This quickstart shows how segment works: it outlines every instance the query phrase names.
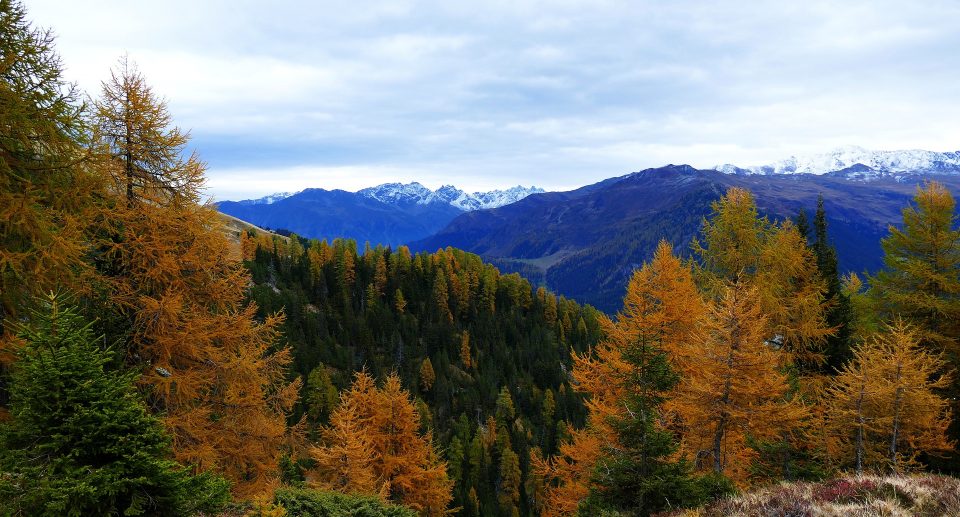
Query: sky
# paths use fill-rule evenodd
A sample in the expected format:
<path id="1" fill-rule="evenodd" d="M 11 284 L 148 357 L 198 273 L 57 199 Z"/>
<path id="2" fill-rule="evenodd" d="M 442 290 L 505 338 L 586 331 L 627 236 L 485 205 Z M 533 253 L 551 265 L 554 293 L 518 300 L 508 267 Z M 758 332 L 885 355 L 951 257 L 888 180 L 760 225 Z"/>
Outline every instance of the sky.
<path id="1" fill-rule="evenodd" d="M 650 167 L 681 162 L 704 168 L 726 163 L 753 165 L 852 144 L 874 149 L 960 150 L 960 9 L 959 1 L 686 1 L 607 0 L 361 1 L 230 1 L 30 0 L 25 4 L 35 25 L 54 30 L 66 77 L 94 96 L 123 53 L 135 61 L 154 91 L 165 98 L 177 126 L 191 131 L 191 145 L 208 164 L 208 193 L 217 200 L 242 199 L 307 188 L 357 189 L 393 181 L 419 181 L 430 188 L 450 183 L 469 191 L 533 184 L 551 190 L 565 190 Z"/>

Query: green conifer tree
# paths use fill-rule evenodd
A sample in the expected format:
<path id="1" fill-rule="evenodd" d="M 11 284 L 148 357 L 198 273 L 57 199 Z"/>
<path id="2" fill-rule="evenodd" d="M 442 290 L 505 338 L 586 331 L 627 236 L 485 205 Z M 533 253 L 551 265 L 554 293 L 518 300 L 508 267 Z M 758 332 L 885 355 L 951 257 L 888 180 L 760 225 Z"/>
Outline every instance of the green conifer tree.
<path id="1" fill-rule="evenodd" d="M 613 424 L 620 446 L 608 451 L 607 455 L 599 460 L 594 475 L 598 486 L 581 506 L 581 513 L 592 515 L 604 510 L 611 510 L 633 515 L 647 515 L 672 508 L 696 505 L 705 497 L 704 479 L 693 477 L 691 466 L 682 459 L 678 461 L 672 457 L 678 448 L 675 436 L 657 423 L 667 395 L 680 379 L 671 367 L 667 355 L 656 342 L 641 335 L 636 343 L 623 351 L 623 357 L 632 367 L 629 374 L 620 381 L 629 387 L 624 403 L 628 409 L 623 417 L 615 417 Z"/>
<path id="2" fill-rule="evenodd" d="M 0 500 L 13 515 L 183 515 L 216 510 L 229 500 L 227 481 L 207 474 L 192 476 L 187 469 L 170 459 L 170 442 L 159 420 L 148 413 L 135 388 L 136 372 L 121 373 L 108 368 L 114 362 L 113 353 L 100 347 L 90 327 L 73 309 L 63 304 L 63 295 L 48 295 L 31 315 L 32 324 L 19 328 L 19 337 L 24 340 L 12 377 L 11 420 L 0 431 Z"/>
<path id="3" fill-rule="evenodd" d="M 825 312 L 826 323 L 830 327 L 836 329 L 834 333 L 827 336 L 824 348 L 824 370 L 829 373 L 838 372 L 851 357 L 852 338 L 851 327 L 852 310 L 850 298 L 844 291 L 840 276 L 836 249 L 828 238 L 826 215 L 823 196 L 820 194 L 814 219 L 814 241 L 811 247 L 815 255 L 818 269 L 826 287 L 825 297 L 829 304 Z"/>

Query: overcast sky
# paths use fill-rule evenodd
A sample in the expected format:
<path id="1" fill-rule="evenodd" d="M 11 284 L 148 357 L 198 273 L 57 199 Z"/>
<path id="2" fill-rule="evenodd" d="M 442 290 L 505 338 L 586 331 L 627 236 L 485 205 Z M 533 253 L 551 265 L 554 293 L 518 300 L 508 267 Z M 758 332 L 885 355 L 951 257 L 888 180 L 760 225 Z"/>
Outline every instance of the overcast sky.
<path id="1" fill-rule="evenodd" d="M 535 184 L 549 189 L 567 189 L 649 167 L 678 162 L 705 168 L 722 163 L 752 165 L 850 144 L 879 149 L 919 148 L 940 151 L 960 149 L 960 3 L 956 1 L 679 1 L 530 0 L 341 2 L 29 0 L 28 15 L 37 25 L 54 29 L 68 77 L 93 94 L 124 51 L 136 62 L 156 92 L 166 97 L 177 125 L 192 131 L 192 144 L 209 164 L 209 192 L 218 199 L 238 199 L 311 187 L 356 189 L 389 181 L 419 181 L 432 188 L 448 182 L 472 190 Z"/>

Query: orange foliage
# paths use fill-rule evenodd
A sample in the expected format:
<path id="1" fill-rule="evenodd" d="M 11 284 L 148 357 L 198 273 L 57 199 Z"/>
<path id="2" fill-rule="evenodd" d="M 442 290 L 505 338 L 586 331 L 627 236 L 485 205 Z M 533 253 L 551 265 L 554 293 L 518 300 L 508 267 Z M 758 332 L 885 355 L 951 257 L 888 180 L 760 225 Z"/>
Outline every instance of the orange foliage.
<path id="1" fill-rule="evenodd" d="M 590 488 L 590 480 L 593 474 L 593 470 L 602 453 L 603 438 L 588 428 L 572 431 L 570 441 L 560 444 L 558 454 L 548 459 L 535 455 L 531 455 L 531 465 L 533 470 L 544 482 L 542 516 L 549 517 L 567 515 L 575 515 L 580 502 L 588 496 Z"/>
<path id="2" fill-rule="evenodd" d="M 281 316 L 257 322 L 255 306 L 243 303 L 250 277 L 240 262 L 232 259 L 222 220 L 213 207 L 198 205 L 204 165 L 195 157 L 181 158 L 187 135 L 170 126 L 165 104 L 154 97 L 141 76 L 125 62 L 104 87 L 104 98 L 96 103 L 98 167 L 116 183 L 115 196 L 99 222 L 99 234 L 104 236 L 97 244 L 107 301 L 129 326 L 127 362 L 144 368 L 143 382 L 154 410 L 161 412 L 172 438 L 175 458 L 200 470 L 218 470 L 234 483 L 234 494 L 245 497 L 269 493 L 277 483 L 276 474 L 281 448 L 290 439 L 285 416 L 297 398 L 299 383 L 284 380 L 291 359 L 287 350 L 273 351 Z"/>
<path id="3" fill-rule="evenodd" d="M 470 369 L 472 366 L 470 339 L 469 332 L 464 330 L 461 336 L 460 355 L 461 361 L 465 369 Z"/>
<path id="4" fill-rule="evenodd" d="M 384 499 L 413 508 L 424 515 L 441 515 L 447 513 L 446 508 L 452 498 L 452 482 L 447 476 L 445 463 L 440 460 L 433 446 L 431 434 L 419 434 L 420 418 L 407 392 L 401 388 L 399 377 L 390 375 L 379 390 L 368 373 L 360 372 L 349 390 L 342 394 L 340 406 L 332 413 L 330 426 L 323 430 L 323 445 L 311 448 L 312 457 L 317 463 L 316 471 L 311 475 L 314 485 L 327 489 L 377 495 Z"/>
<path id="5" fill-rule="evenodd" d="M 786 376 L 778 370 L 780 352 L 765 342 L 767 322 L 762 312 L 757 290 L 742 284 L 728 284 L 720 300 L 712 307 L 706 335 L 690 343 L 688 368 L 691 373 L 682 379 L 673 406 L 683 422 L 685 433 L 681 446 L 683 451 L 695 460 L 695 467 L 725 474 L 742 486 L 746 483 L 749 465 L 756 452 L 747 445 L 747 437 L 761 439 L 776 438 L 799 427 L 807 414 L 807 408 L 785 400 L 789 387 Z"/>
<path id="6" fill-rule="evenodd" d="M 781 358 L 785 361 L 798 361 L 808 364 L 816 364 L 823 361 L 821 350 L 827 336 L 835 331 L 826 325 L 824 310 L 826 288 L 818 272 L 815 258 L 804 239 L 790 222 L 775 224 L 759 216 L 753 196 L 748 190 L 731 187 L 724 197 L 712 205 L 713 212 L 709 220 L 705 220 L 700 239 L 694 242 L 693 249 L 703 263 L 700 279 L 708 294 L 715 299 L 721 298 L 729 282 L 750 284 L 755 289 L 766 323 L 765 338 L 786 352 Z"/>
<path id="7" fill-rule="evenodd" d="M 840 466 L 852 466 L 860 473 L 865 468 L 900 471 L 918 467 L 917 456 L 922 453 L 935 453 L 953 448 L 945 435 L 951 416 L 948 401 L 937 393 L 951 384 L 950 376 L 940 374 L 946 366 L 941 356 L 928 352 L 921 346 L 922 334 L 910 326 L 898 320 L 855 350 L 853 360 L 840 372 L 827 389 L 825 427 L 829 438 L 827 443 L 829 456 L 839 459 Z"/>
<path id="8" fill-rule="evenodd" d="M 270 490 L 275 484 L 275 472 L 282 446 L 288 438 L 285 416 L 298 396 L 299 382 L 289 383 L 284 379 L 290 359 L 289 350 L 272 351 L 281 317 L 271 317 L 258 324 L 255 305 L 244 305 L 244 293 L 250 277 L 238 262 L 229 260 L 229 248 L 213 209 L 192 204 L 162 207 L 145 204 L 130 208 L 118 207 L 119 237 L 105 252 L 121 273 L 106 279 L 111 291 L 110 300 L 131 322 L 128 359 L 135 364 L 147 364 L 141 382 L 147 385 L 154 409 L 164 412 L 164 420 L 173 437 L 174 453 L 179 462 L 221 471 L 234 482 L 235 494 L 245 496 Z"/>
<path id="9" fill-rule="evenodd" d="M 66 285 L 75 291 L 87 292 L 90 266 L 82 260 L 87 250 L 86 231 L 102 186 L 98 176 L 92 173 L 83 144 L 84 130 L 81 93 L 63 78 L 61 62 L 55 51 L 52 33 L 32 26 L 26 19 L 25 9 L 20 2 L 2 2 L 0 18 L 0 120 L 0 335 L 6 318 L 17 318 L 24 302 L 34 296 Z"/>
<path id="10" fill-rule="evenodd" d="M 623 308 L 618 314 L 616 321 L 602 320 L 606 337 L 591 354 L 575 355 L 573 375 L 577 390 L 588 395 L 586 404 L 589 411 L 587 428 L 573 431 L 571 441 L 560 446 L 560 454 L 548 460 L 534 461 L 536 472 L 546 481 L 544 515 L 561 515 L 575 513 L 578 503 L 589 494 L 594 466 L 606 447 L 617 447 L 617 436 L 610 424 L 612 417 L 622 416 L 624 409 L 623 401 L 629 388 L 626 380 L 634 367 L 623 358 L 622 352 L 632 344 L 642 340 L 655 343 L 667 353 L 676 368 L 681 371 L 694 367 L 691 346 L 706 318 L 706 307 L 698 292 L 690 270 L 675 257 L 669 244 L 661 242 L 652 261 L 634 273 L 628 286 Z"/>

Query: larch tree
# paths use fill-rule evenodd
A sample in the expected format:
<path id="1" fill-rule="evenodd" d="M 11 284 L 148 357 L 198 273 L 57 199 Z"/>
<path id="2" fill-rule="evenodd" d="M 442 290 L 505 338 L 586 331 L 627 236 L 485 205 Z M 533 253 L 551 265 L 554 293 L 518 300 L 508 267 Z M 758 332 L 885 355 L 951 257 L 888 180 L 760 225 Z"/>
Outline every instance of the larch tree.
<path id="1" fill-rule="evenodd" d="M 453 484 L 447 476 L 445 463 L 440 460 L 433 446 L 430 433 L 421 436 L 419 429 L 421 420 L 408 393 L 401 388 L 400 381 L 396 375 L 390 375 L 379 389 L 368 374 L 359 371 L 351 388 L 341 394 L 341 402 L 331 417 L 331 423 L 324 431 L 322 444 L 312 448 L 312 456 L 317 466 L 311 477 L 318 486 L 345 492 L 354 492 L 377 495 L 386 500 L 412 508 L 424 515 L 443 515 L 452 497 Z"/>
<path id="2" fill-rule="evenodd" d="M 873 316 L 873 321 L 867 321 L 868 326 L 877 327 L 877 321 L 892 321 L 899 317 L 910 324 L 919 335 L 921 344 L 927 351 L 935 354 L 942 353 L 947 365 L 954 370 L 960 367 L 960 230 L 957 219 L 955 199 L 944 185 L 936 182 L 929 182 L 917 189 L 912 204 L 904 208 L 902 213 L 903 221 L 900 227 L 890 226 L 889 235 L 881 241 L 884 254 L 884 268 L 867 281 L 870 287 L 862 301 Z M 960 411 L 960 378 L 954 377 L 952 383 L 940 392 L 951 401 L 953 413 Z M 960 463 L 960 456 L 955 450 L 944 460 L 929 458 L 932 464 L 955 470 Z M 960 421 L 954 420 L 948 434 L 953 441 L 960 440 Z"/>
<path id="3" fill-rule="evenodd" d="M 858 473 L 867 468 L 880 471 L 889 470 L 900 472 L 917 468 L 919 454 L 935 454 L 949 449 L 954 445 L 945 437 L 951 414 L 948 402 L 938 392 L 950 383 L 950 376 L 943 375 L 944 365 L 940 355 L 928 352 L 920 344 L 922 334 L 898 319 L 855 349 L 853 359 L 837 376 L 827 390 L 829 411 L 828 426 L 833 448 L 832 455 L 837 456 L 842 466 L 853 466 Z"/>
<path id="4" fill-rule="evenodd" d="M 530 461 L 533 470 L 543 483 L 542 496 L 542 516 L 547 517 L 554 517 L 566 515 L 575 515 L 580 505 L 590 495 L 591 481 L 595 467 L 602 454 L 602 438 L 587 428 L 574 430 L 569 439 L 561 442 L 556 455 L 546 458 L 531 451 Z"/>
<path id="5" fill-rule="evenodd" d="M 468 370 L 472 367 L 472 361 L 469 331 L 465 330 L 461 333 L 460 356 L 461 362 L 464 368 Z"/>
<path id="6" fill-rule="evenodd" d="M 780 371 L 780 353 L 766 341 L 768 328 L 757 290 L 743 283 L 728 283 L 720 299 L 712 308 L 705 338 L 691 343 L 690 368 L 697 373 L 684 379 L 674 406 L 685 427 L 683 450 L 695 461 L 697 469 L 724 474 L 740 485 L 747 484 L 748 467 L 756 453 L 749 445 L 749 440 L 778 439 L 784 434 L 800 427 L 807 413 L 806 408 L 786 398 L 790 388 L 786 375 Z"/>
<path id="7" fill-rule="evenodd" d="M 940 183 L 930 182 L 918 188 L 912 205 L 904 208 L 902 228 L 890 227 L 890 234 L 881 241 L 884 252 L 884 269 L 869 281 L 871 296 L 877 303 L 881 318 L 890 319 L 898 317 L 915 326 L 921 337 L 922 343 L 933 352 L 944 352 L 954 365 L 958 364 L 960 331 L 960 231 L 957 227 L 956 203 L 950 192 Z"/>
<path id="8" fill-rule="evenodd" d="M 198 204 L 204 165 L 194 156 L 184 161 L 180 157 L 186 143 L 186 135 L 171 125 L 165 103 L 155 97 L 140 74 L 123 60 L 121 70 L 113 72 L 96 109 L 97 162 L 117 184 L 113 206 L 103 218 L 94 259 L 103 278 L 105 305 L 123 320 L 122 329 L 128 336 L 127 363 L 143 369 L 142 381 L 152 408 L 161 415 L 172 436 L 176 459 L 199 469 L 220 471 L 233 482 L 234 494 L 244 497 L 271 491 L 277 482 L 277 463 L 290 436 L 285 419 L 297 397 L 300 383 L 286 381 L 289 351 L 276 348 L 280 316 L 257 320 L 255 306 L 244 301 L 250 276 L 239 261 L 232 259 L 222 220 L 213 207 Z"/>
<path id="9" fill-rule="evenodd" d="M 183 155 L 190 136 L 175 126 L 164 102 L 159 100 L 135 65 L 125 56 L 120 59 L 118 70 L 111 70 L 110 80 L 103 83 L 101 97 L 94 102 L 95 122 L 95 138 L 108 148 L 108 165 L 117 190 L 129 204 L 144 200 L 159 204 L 167 203 L 172 198 L 184 198 L 194 202 L 199 201 L 199 193 L 204 181 L 204 166 L 195 152 L 184 160 Z"/>
<path id="10" fill-rule="evenodd" d="M 54 47 L 54 38 L 51 32 L 33 27 L 27 19 L 23 3 L 13 0 L 0 0 L 0 337 L 4 334 L 4 320 L 18 315 L 20 309 L 30 298 L 60 286 L 69 286 L 80 293 L 89 285 L 81 279 L 91 271 L 84 261 L 86 231 L 100 183 L 90 169 L 84 147 L 88 137 L 78 93 L 62 76 L 63 67 Z M 0 393 L 0 406 L 5 397 Z"/>
<path id="11" fill-rule="evenodd" d="M 642 427 L 643 435 L 663 441 L 668 412 L 660 407 L 675 383 L 666 383 L 667 377 L 652 374 L 671 370 L 670 363 L 680 372 L 694 364 L 691 347 L 707 317 L 707 310 L 694 282 L 690 268 L 685 266 L 675 257 L 669 244 L 661 242 L 652 261 L 634 273 L 628 285 L 623 307 L 615 321 L 602 320 L 605 338 L 591 354 L 575 354 L 573 375 L 577 390 L 587 395 L 588 422 L 585 428 L 574 431 L 570 442 L 560 444 L 559 454 L 550 459 L 532 458 L 537 473 L 544 481 L 544 515 L 572 514 L 591 492 L 603 492 L 603 483 L 614 484 L 613 480 L 594 475 L 599 461 L 617 460 L 623 474 L 637 465 L 632 460 L 642 456 L 643 469 L 664 467 L 662 473 L 671 469 L 662 457 L 671 454 L 668 443 L 655 454 L 643 444 L 637 449 L 631 438 Z M 630 482 L 626 475 L 615 480 L 621 488 Z M 642 419 L 637 417 L 640 406 L 648 413 Z"/>
<path id="12" fill-rule="evenodd" d="M 421 390 L 425 391 L 430 391 L 436 379 L 436 375 L 430 359 L 426 358 L 421 363 L 419 373 Z"/>
<path id="13" fill-rule="evenodd" d="M 348 493 L 375 494 L 384 499 L 389 495 L 374 469 L 375 451 L 368 435 L 369 429 L 369 414 L 376 403 L 377 388 L 369 376 L 360 374 L 347 392 L 341 394 L 340 403 L 331 416 L 329 425 L 322 430 L 323 446 L 311 446 L 310 453 L 317 466 L 315 471 L 307 478 L 313 485 L 325 489 Z"/>
<path id="14" fill-rule="evenodd" d="M 446 275 L 443 269 L 437 268 L 433 288 L 432 296 L 436 309 L 437 314 L 441 321 L 453 322 L 453 316 L 449 306 L 449 300 L 448 287 Z"/>
<path id="15" fill-rule="evenodd" d="M 704 221 L 700 237 L 693 243 L 693 249 L 700 262 L 699 279 L 708 294 L 717 299 L 722 296 L 730 282 L 750 284 L 755 288 L 767 326 L 764 333 L 771 344 L 784 350 L 787 354 L 785 358 L 806 365 L 818 365 L 823 361 L 822 351 L 826 338 L 834 332 L 827 325 L 824 312 L 826 288 L 818 273 L 816 259 L 806 240 L 790 221 L 776 224 L 759 215 L 753 196 L 749 191 L 732 187 L 724 197 L 712 205 L 712 215 Z"/>

